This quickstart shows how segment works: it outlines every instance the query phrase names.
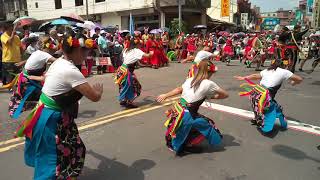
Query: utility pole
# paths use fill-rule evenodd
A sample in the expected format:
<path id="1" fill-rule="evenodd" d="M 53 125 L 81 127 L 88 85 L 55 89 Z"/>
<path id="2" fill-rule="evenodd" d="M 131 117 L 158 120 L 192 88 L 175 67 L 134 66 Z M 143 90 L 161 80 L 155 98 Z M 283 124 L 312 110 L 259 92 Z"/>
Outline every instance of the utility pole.
<path id="1" fill-rule="evenodd" d="M 181 0 L 178 0 L 178 5 L 179 19 L 179 31 L 181 31 Z"/>
<path id="2" fill-rule="evenodd" d="M 89 15 L 88 4 L 88 0 L 86 0 L 86 18 L 89 22 Z"/>

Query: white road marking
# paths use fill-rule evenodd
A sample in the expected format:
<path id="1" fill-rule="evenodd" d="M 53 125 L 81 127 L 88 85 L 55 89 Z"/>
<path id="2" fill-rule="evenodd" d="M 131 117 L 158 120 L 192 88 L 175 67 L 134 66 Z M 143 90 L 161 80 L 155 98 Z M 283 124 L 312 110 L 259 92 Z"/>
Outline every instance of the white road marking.
<path id="1" fill-rule="evenodd" d="M 204 102 L 201 106 L 207 108 L 223 112 L 227 113 L 244 117 L 249 119 L 253 119 L 254 115 L 255 114 L 251 111 L 249 111 L 241 109 L 223 105 L 208 102 Z M 287 120 L 288 124 L 288 128 L 291 129 L 315 135 L 320 136 L 320 127 L 312 125 L 294 121 L 290 120 Z"/>

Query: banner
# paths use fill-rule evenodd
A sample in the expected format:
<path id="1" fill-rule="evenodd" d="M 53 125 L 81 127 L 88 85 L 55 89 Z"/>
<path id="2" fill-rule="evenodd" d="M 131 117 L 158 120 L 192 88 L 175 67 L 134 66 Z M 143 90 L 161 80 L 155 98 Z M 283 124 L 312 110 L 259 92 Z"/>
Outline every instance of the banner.
<path id="1" fill-rule="evenodd" d="M 223 17 L 230 16 L 230 0 L 221 0 L 221 17 Z"/>
<path id="2" fill-rule="evenodd" d="M 311 16 L 312 14 L 313 8 L 314 0 L 307 0 L 307 5 L 306 12 L 308 16 Z"/>

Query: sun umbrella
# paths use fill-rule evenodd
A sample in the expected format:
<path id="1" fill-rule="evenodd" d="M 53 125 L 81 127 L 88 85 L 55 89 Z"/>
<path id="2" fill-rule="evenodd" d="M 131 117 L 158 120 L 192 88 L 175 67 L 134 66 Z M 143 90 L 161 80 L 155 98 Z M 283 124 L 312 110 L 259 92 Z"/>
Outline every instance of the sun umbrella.
<path id="1" fill-rule="evenodd" d="M 229 32 L 224 31 L 220 31 L 218 34 L 218 35 L 223 36 L 228 36 L 229 34 Z"/>
<path id="2" fill-rule="evenodd" d="M 74 14 L 75 13 L 71 13 L 64 16 L 61 16 L 61 18 L 65 19 L 65 20 L 77 22 L 82 23 L 84 23 L 84 19 L 78 15 Z"/>
<path id="3" fill-rule="evenodd" d="M 83 24 L 83 28 L 89 29 L 90 30 L 95 28 L 96 27 L 95 23 L 94 23 L 91 21 L 85 21 Z"/>
<path id="4" fill-rule="evenodd" d="M 196 29 L 207 29 L 207 26 L 205 25 L 197 25 L 192 28 Z"/>
<path id="5" fill-rule="evenodd" d="M 160 29 L 154 29 L 149 32 L 152 34 L 158 34 L 164 32 Z"/>
<path id="6" fill-rule="evenodd" d="M 46 22 L 40 25 L 38 30 L 41 31 L 39 32 L 46 31 L 48 29 L 53 27 L 54 25 L 51 24 L 51 22 Z"/>
<path id="7" fill-rule="evenodd" d="M 141 31 L 134 31 L 134 35 L 140 35 L 141 33 Z"/>
<path id="8" fill-rule="evenodd" d="M 123 30 L 119 32 L 122 34 L 123 33 L 130 33 L 130 31 L 128 30 Z"/>
<path id="9" fill-rule="evenodd" d="M 54 25 L 69 25 L 69 22 L 67 20 L 63 19 L 58 19 L 51 21 L 51 24 Z"/>
<path id="10" fill-rule="evenodd" d="M 31 17 L 25 16 L 18 18 L 12 23 L 15 24 L 19 23 L 18 27 L 21 27 L 32 24 L 35 20 L 36 22 L 36 19 Z"/>
<path id="11" fill-rule="evenodd" d="M 104 28 L 103 29 L 108 32 L 111 33 L 117 32 L 116 31 L 117 28 L 114 26 L 110 25 Z"/>
<path id="12" fill-rule="evenodd" d="M 247 35 L 245 33 L 241 32 L 237 33 L 236 33 L 232 36 L 241 37 L 239 38 L 244 37 Z"/>
<path id="13" fill-rule="evenodd" d="M 164 32 L 170 32 L 170 29 L 166 27 L 164 27 L 160 29 Z"/>

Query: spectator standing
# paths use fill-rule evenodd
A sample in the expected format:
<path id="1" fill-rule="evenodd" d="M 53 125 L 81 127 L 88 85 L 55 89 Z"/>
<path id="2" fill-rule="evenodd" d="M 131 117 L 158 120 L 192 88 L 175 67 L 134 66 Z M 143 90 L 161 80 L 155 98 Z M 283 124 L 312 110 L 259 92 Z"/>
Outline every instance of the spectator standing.
<path id="1" fill-rule="evenodd" d="M 13 24 L 9 22 L 5 24 L 4 28 L 4 32 L 1 36 L 2 50 L 2 75 L 3 81 L 2 81 L 4 85 L 11 82 L 15 76 L 12 74 L 16 74 L 20 72 L 20 68 L 16 65 L 20 65 L 15 63 L 17 63 L 21 62 L 21 55 L 22 51 L 21 46 L 21 42 L 18 36 L 16 34 L 15 36 L 17 24 L 13 27 Z"/>

